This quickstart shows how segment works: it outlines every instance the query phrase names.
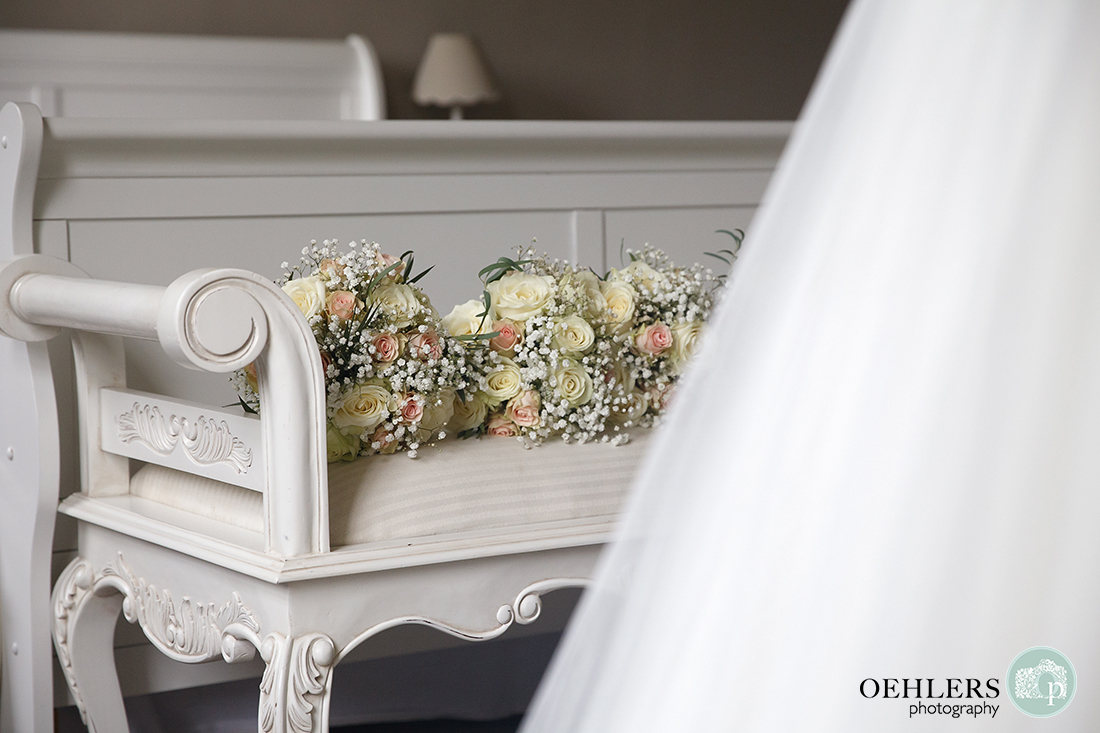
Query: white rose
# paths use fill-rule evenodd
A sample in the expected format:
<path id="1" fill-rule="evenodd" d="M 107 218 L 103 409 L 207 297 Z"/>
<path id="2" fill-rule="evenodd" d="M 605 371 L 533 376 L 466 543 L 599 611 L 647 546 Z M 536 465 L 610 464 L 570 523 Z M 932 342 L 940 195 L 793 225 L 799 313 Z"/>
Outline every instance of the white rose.
<path id="1" fill-rule="evenodd" d="M 635 306 L 636 292 L 632 286 L 625 282 L 611 279 L 601 284 L 601 291 L 605 298 L 611 323 L 617 325 L 622 329 L 629 328 L 635 312 Z"/>
<path id="2" fill-rule="evenodd" d="M 413 288 L 407 285 L 389 282 L 385 282 L 375 287 L 370 296 L 370 302 L 378 304 L 382 312 L 386 314 L 394 325 L 401 328 L 409 326 L 420 311 L 421 305 Z"/>
<path id="3" fill-rule="evenodd" d="M 485 384 L 483 391 L 489 403 L 494 406 L 513 397 L 521 391 L 522 381 L 520 369 L 511 359 L 501 358 L 501 363 L 492 369 L 486 377 Z"/>
<path id="4" fill-rule="evenodd" d="M 376 427 L 383 422 L 389 414 L 390 392 L 380 385 L 368 383 L 354 386 L 347 392 L 341 405 L 333 416 L 332 421 L 335 426 L 345 433 L 359 435 Z"/>
<path id="5" fill-rule="evenodd" d="M 444 388 L 436 399 L 429 399 L 425 405 L 420 422 L 420 427 L 429 431 L 433 431 L 444 426 L 453 416 L 455 400 L 454 389 Z"/>
<path id="6" fill-rule="evenodd" d="M 623 397 L 621 402 L 611 405 L 611 419 L 620 424 L 627 422 L 636 423 L 648 411 L 649 403 L 647 395 L 640 391 L 635 390 Z"/>
<path id="7" fill-rule="evenodd" d="M 346 435 L 330 422 L 327 427 L 327 462 L 350 461 L 358 455 L 360 448 L 360 441 L 358 435 Z"/>
<path id="8" fill-rule="evenodd" d="M 681 321 L 672 327 L 673 343 L 671 351 L 672 362 L 677 372 L 682 372 L 686 365 L 697 351 L 701 338 L 703 327 L 701 322 L 695 321 Z"/>
<path id="9" fill-rule="evenodd" d="M 484 310 L 484 302 L 474 299 L 460 305 L 456 305 L 449 314 L 442 319 L 443 325 L 450 334 L 455 337 L 476 334 L 489 333 L 494 319 L 492 312 L 482 318 L 481 314 Z"/>
<path id="10" fill-rule="evenodd" d="M 550 276 L 541 276 L 518 272 L 513 272 L 490 284 L 486 288 L 490 294 L 495 312 L 497 316 L 517 321 L 523 321 L 541 314 L 553 295 L 554 278 Z"/>
<path id="11" fill-rule="evenodd" d="M 467 399 L 464 403 L 456 398 L 453 403 L 453 413 L 448 426 L 450 430 L 457 434 L 480 426 L 485 420 L 488 410 L 488 405 L 483 394 L 479 392 L 474 396 Z"/>
<path id="12" fill-rule="evenodd" d="M 326 290 L 322 279 L 318 275 L 288 281 L 281 289 L 291 298 L 301 311 L 307 320 L 321 313 L 325 307 L 326 299 Z"/>
<path id="13" fill-rule="evenodd" d="M 608 279 L 626 280 L 634 284 L 640 285 L 648 291 L 655 291 L 658 285 L 666 280 L 665 275 L 656 270 L 642 260 L 636 260 L 620 271 L 613 271 Z"/>
<path id="14" fill-rule="evenodd" d="M 557 390 L 568 404 L 573 407 L 577 407 L 591 400 L 593 393 L 593 383 L 586 370 L 576 363 L 570 363 L 557 369 L 554 374 Z"/>
<path id="15" fill-rule="evenodd" d="M 553 327 L 553 345 L 568 355 L 580 355 L 590 350 L 595 342 L 595 335 L 591 326 L 581 317 L 574 315 L 570 315 L 556 321 Z"/>
<path id="16" fill-rule="evenodd" d="M 635 387 L 636 379 L 631 370 L 622 359 L 616 359 L 610 369 L 605 375 L 605 382 L 609 383 L 614 379 L 614 385 L 616 389 L 621 389 L 626 393 L 633 391 Z"/>
<path id="17" fill-rule="evenodd" d="M 571 285 L 586 295 L 588 301 L 587 308 L 587 313 L 591 318 L 602 319 L 606 314 L 607 303 L 600 289 L 600 280 L 592 271 L 585 270 L 566 273 L 562 281 L 563 286 L 567 284 Z"/>

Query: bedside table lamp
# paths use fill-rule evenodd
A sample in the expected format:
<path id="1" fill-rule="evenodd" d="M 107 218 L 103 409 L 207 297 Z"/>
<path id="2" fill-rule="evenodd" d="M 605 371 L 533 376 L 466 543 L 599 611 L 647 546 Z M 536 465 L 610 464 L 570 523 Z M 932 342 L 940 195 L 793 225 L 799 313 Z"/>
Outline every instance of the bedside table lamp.
<path id="1" fill-rule="evenodd" d="M 415 77 L 412 97 L 420 105 L 433 105 L 451 108 L 451 119 L 462 119 L 462 107 L 498 99 L 500 95 L 490 79 L 488 70 L 473 40 L 469 35 L 457 33 L 437 33 L 431 37 Z"/>

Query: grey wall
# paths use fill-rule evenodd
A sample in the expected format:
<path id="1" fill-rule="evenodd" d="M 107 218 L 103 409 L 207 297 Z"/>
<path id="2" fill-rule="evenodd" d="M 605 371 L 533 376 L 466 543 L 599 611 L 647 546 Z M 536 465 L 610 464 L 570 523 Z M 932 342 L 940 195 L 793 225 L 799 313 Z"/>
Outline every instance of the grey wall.
<path id="1" fill-rule="evenodd" d="M 557 0 L 548 3 L 531 0 L 143 0 L 3 0 L 0 22 L 4 27 L 166 33 L 336 38 L 355 32 L 369 37 L 379 52 L 385 74 L 390 117 L 401 118 L 443 116 L 442 110 L 420 109 L 409 98 L 413 74 L 432 31 L 466 31 L 477 37 L 505 95 L 500 102 L 471 110 L 469 117 L 540 119 L 795 119 L 804 100 L 848 0 Z"/>

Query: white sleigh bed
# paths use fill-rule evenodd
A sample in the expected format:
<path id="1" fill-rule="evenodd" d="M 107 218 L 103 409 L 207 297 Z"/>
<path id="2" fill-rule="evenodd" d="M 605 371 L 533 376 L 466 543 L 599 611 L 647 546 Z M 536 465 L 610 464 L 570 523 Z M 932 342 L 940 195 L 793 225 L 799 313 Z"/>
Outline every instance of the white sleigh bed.
<path id="1" fill-rule="evenodd" d="M 260 730 L 325 731 L 335 665 L 381 630 L 403 624 L 427 624 L 465 639 L 490 639 L 539 617 L 541 593 L 584 584 L 645 446 L 642 439 L 625 447 L 549 445 L 529 452 L 509 441 L 453 444 L 414 461 L 402 456 L 359 459 L 353 476 L 326 469 L 320 363 L 301 314 L 268 280 L 309 238 L 368 238 L 438 266 L 423 285 L 441 311 L 478 293 L 478 267 L 537 236 L 540 249 L 599 269 L 617 263 L 619 248 L 650 241 L 686 262 L 721 244 L 714 231 L 747 226 L 790 129 L 781 123 L 232 122 L 42 119 L 34 106 L 9 104 L 0 115 L 0 261 L 0 337 L 4 402 L 0 446 L 6 507 L 0 533 L 3 592 L 4 694 L 0 715 L 9 729 L 51 731 L 50 632 L 73 697 L 95 731 L 126 729 L 111 640 L 120 609 L 167 656 L 182 661 L 261 659 Z M 223 374 L 258 358 L 265 410 L 261 421 L 216 406 L 235 401 Z M 48 600 L 52 539 L 59 497 L 65 522 L 58 525 L 58 557 L 70 560 Z"/>

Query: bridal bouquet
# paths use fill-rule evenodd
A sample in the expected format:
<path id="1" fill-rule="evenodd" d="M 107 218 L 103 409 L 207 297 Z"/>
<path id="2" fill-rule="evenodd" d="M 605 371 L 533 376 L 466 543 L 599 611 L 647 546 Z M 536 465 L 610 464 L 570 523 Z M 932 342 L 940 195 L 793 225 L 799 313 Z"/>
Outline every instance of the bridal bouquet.
<path id="1" fill-rule="evenodd" d="M 427 297 L 415 284 L 428 270 L 412 277 L 413 258 L 410 251 L 398 258 L 381 252 L 378 244 L 352 241 L 347 251 L 341 251 L 338 240 L 325 240 L 320 246 L 314 241 L 302 251 L 302 261 L 293 268 L 283 262 L 284 276 L 277 282 L 304 313 L 319 347 L 326 378 L 328 461 L 350 460 L 359 455 L 407 450 L 411 458 L 423 443 L 444 438 L 456 404 L 472 398 L 485 367 L 481 353 L 468 360 L 466 345 L 447 334 Z M 242 406 L 255 412 L 260 408 L 253 366 L 238 372 L 236 380 Z"/>
<path id="2" fill-rule="evenodd" d="M 539 443 L 552 436 L 571 442 L 599 441 L 621 443 L 629 439 L 624 427 L 653 425 L 660 418 L 678 378 L 700 343 L 703 326 L 723 279 L 700 265 L 685 268 L 675 267 L 661 251 L 647 247 L 640 252 L 628 251 L 630 263 L 601 277 L 590 270 L 524 251 L 515 259 L 503 257 L 480 272 L 485 284 L 482 298 L 457 306 L 442 320 L 450 335 L 471 344 L 471 351 L 480 351 L 483 370 L 474 395 L 456 408 L 452 426 L 462 437 L 485 433 L 496 436 L 515 436 L 528 443 Z"/>

